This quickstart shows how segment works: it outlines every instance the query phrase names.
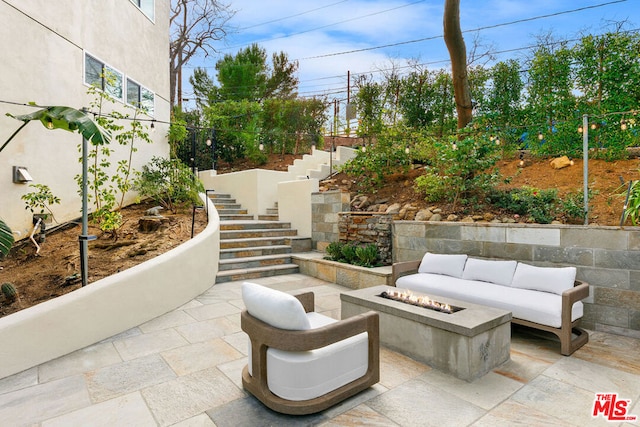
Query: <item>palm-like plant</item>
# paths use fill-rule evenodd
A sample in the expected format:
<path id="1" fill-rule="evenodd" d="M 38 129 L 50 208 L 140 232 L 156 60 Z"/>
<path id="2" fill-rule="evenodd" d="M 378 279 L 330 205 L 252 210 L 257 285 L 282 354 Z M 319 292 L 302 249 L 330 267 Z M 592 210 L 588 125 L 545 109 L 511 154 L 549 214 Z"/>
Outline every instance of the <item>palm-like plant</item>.
<path id="1" fill-rule="evenodd" d="M 23 123 L 3 144 L 0 148 L 0 153 L 8 144 L 27 124 L 33 120 L 38 120 L 49 129 L 63 129 L 72 132 L 77 131 L 82 134 L 84 138 L 91 141 L 96 144 L 103 144 L 109 142 L 111 135 L 107 131 L 103 129 L 96 123 L 84 112 L 70 107 L 60 106 L 48 106 L 29 114 L 21 115 L 14 115 L 7 113 L 7 116 L 14 118 L 23 122 Z M 11 230 L 5 222 L 0 219 L 0 253 L 6 256 L 14 240 Z"/>

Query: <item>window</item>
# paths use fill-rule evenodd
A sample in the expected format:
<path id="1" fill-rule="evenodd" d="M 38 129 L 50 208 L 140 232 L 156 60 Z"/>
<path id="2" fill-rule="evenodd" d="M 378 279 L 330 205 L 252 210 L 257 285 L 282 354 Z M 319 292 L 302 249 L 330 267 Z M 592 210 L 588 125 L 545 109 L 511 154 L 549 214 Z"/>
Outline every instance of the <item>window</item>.
<path id="1" fill-rule="evenodd" d="M 150 20 L 154 21 L 155 17 L 155 0 L 131 0 Z"/>
<path id="2" fill-rule="evenodd" d="M 152 117 L 154 113 L 154 93 L 131 80 L 127 78 L 127 97 L 126 102 L 140 109 Z"/>
<path id="3" fill-rule="evenodd" d="M 123 74 L 90 55 L 85 53 L 85 71 L 84 76 L 86 84 L 95 86 L 103 90 L 117 100 L 123 100 Z"/>

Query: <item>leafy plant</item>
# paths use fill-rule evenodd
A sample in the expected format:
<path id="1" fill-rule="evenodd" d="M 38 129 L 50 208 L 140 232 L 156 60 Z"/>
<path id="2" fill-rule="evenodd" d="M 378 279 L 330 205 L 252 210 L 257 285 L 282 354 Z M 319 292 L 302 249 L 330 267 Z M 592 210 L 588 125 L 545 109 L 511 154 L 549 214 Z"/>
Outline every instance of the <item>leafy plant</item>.
<path id="1" fill-rule="evenodd" d="M 481 135 L 479 136 L 468 136 L 460 141 L 457 137 L 452 137 L 435 141 L 436 156 L 430 160 L 431 166 L 426 175 L 417 179 L 416 186 L 423 191 L 433 192 L 433 196 L 425 195 L 436 200 L 446 199 L 454 204 L 484 197 L 485 193 L 490 190 L 498 176 L 492 170 L 499 157 L 500 151 L 499 140 Z"/>
<path id="2" fill-rule="evenodd" d="M 326 250 L 327 254 L 327 258 L 334 261 L 340 261 L 342 258 L 342 249 L 343 243 L 341 242 L 332 242 L 327 245 Z"/>
<path id="3" fill-rule="evenodd" d="M 122 214 L 118 211 L 109 211 L 105 212 L 101 215 L 100 228 L 101 230 L 112 235 L 112 237 L 116 237 L 118 229 L 122 226 L 123 222 Z"/>
<path id="4" fill-rule="evenodd" d="M 629 196 L 624 210 L 623 223 L 630 219 L 631 224 L 635 226 L 640 224 L 640 181 L 632 181 L 631 186 L 620 195 L 626 197 L 627 191 Z"/>
<path id="5" fill-rule="evenodd" d="M 424 175 L 417 177 L 414 182 L 414 186 L 417 191 L 425 195 L 425 200 L 429 202 L 436 202 L 445 199 L 447 192 L 447 177 L 440 176 L 429 168 L 425 168 L 426 171 Z"/>
<path id="6" fill-rule="evenodd" d="M 384 181 L 385 177 L 400 170 L 407 172 L 410 165 L 410 159 L 409 154 L 405 151 L 409 143 L 409 134 L 406 129 L 397 126 L 395 127 L 385 128 L 378 138 L 378 142 L 367 147 L 366 151 L 358 153 L 356 157 L 352 159 L 342 166 L 341 172 L 357 177 L 360 185 L 364 191 L 372 191 L 379 187 Z"/>
<path id="7" fill-rule="evenodd" d="M 177 159 L 168 159 L 154 156 L 148 164 L 144 166 L 134 182 L 133 187 L 142 197 L 150 197 L 167 209 L 175 213 L 180 205 L 195 204 L 200 204 L 199 193 L 204 192 L 203 185 L 193 174 L 190 168 Z"/>
<path id="8" fill-rule="evenodd" d="M 91 86 L 86 92 L 94 97 L 90 106 L 98 112 L 95 119 L 100 127 L 115 135 L 115 139 L 120 145 L 128 146 L 128 157 L 117 162 L 114 174 L 111 168 L 112 164 L 111 157 L 114 151 L 106 142 L 99 143 L 92 140 L 91 148 L 87 154 L 88 166 L 88 180 L 87 185 L 89 190 L 88 199 L 94 201 L 96 209 L 91 216 L 92 221 L 98 224 L 102 230 L 115 235 L 122 224 L 121 215 L 115 211 L 123 207 L 126 193 L 131 190 L 132 158 L 137 149 L 134 142 L 141 140 L 150 143 L 151 139 L 146 131 L 146 127 L 138 120 L 138 114 L 142 113 L 141 109 L 134 108 L 134 114 L 128 129 L 118 124 L 117 120 L 130 118 L 129 114 L 113 111 L 106 115 L 101 114 L 106 104 L 115 102 L 108 92 L 97 86 Z M 79 187 L 82 188 L 82 175 L 76 175 L 76 181 Z M 108 73 L 103 77 L 108 83 L 115 78 Z"/>
<path id="9" fill-rule="evenodd" d="M 573 223 L 582 223 L 585 217 L 584 200 L 583 194 L 579 192 L 575 192 L 566 195 L 560 202 L 560 209 L 562 213 L 568 222 Z M 592 193 L 589 193 L 588 196 L 590 198 Z"/>
<path id="10" fill-rule="evenodd" d="M 496 206 L 518 215 L 526 216 L 531 221 L 542 224 L 549 224 L 554 220 L 557 213 L 559 201 L 557 194 L 557 190 L 553 189 L 540 190 L 532 187 L 523 187 L 523 188 L 501 191 L 494 191 L 490 197 L 490 201 Z"/>
<path id="11" fill-rule="evenodd" d="M 60 204 L 60 199 L 53 194 L 48 186 L 44 184 L 31 184 L 29 187 L 37 190 L 28 193 L 21 196 L 21 198 L 25 203 L 25 208 L 36 214 L 45 214 L 45 209 L 53 218 L 53 214 L 49 206 L 53 204 Z"/>
<path id="12" fill-rule="evenodd" d="M 350 264 L 354 264 L 357 259 L 356 250 L 356 245 L 354 244 L 349 244 L 347 243 L 342 246 L 341 250 L 342 254 L 342 258 L 345 262 Z"/>
<path id="13" fill-rule="evenodd" d="M 378 260 L 379 254 L 378 248 L 374 243 L 369 245 L 356 247 L 355 254 L 357 258 L 359 265 L 366 267 L 372 267 L 376 265 Z"/>
<path id="14" fill-rule="evenodd" d="M 11 230 L 5 222 L 0 218 L 0 253 L 3 257 L 9 254 L 10 249 L 14 242 L 14 238 Z"/>
<path id="15" fill-rule="evenodd" d="M 326 258 L 334 261 L 367 267 L 375 267 L 379 258 L 379 250 L 375 244 L 365 245 L 359 245 L 356 243 L 332 242 L 327 246 L 326 251 L 328 256 Z"/>

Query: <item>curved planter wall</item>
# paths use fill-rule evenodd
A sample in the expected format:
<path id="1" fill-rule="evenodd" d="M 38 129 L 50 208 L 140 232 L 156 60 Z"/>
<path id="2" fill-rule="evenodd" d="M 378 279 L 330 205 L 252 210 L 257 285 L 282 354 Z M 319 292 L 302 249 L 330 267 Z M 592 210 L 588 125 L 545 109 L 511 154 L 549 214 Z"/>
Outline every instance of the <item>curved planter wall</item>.
<path id="1" fill-rule="evenodd" d="M 90 345 L 141 324 L 178 307 L 198 296 L 214 284 L 218 267 L 220 230 L 218 213 L 208 200 L 209 224 L 201 233 L 182 245 L 153 259 L 121 272 L 95 282 L 83 288 L 0 319 L 0 379 Z"/>

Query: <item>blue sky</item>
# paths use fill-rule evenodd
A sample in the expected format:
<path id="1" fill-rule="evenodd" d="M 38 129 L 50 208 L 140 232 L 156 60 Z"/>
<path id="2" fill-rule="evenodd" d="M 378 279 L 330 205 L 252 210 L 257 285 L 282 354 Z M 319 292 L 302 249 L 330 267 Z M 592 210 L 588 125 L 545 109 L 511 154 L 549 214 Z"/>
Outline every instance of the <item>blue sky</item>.
<path id="1" fill-rule="evenodd" d="M 347 71 L 353 75 L 368 73 L 378 77 L 381 70 L 406 66 L 411 59 L 432 68 L 448 67 L 448 53 L 442 37 L 442 25 L 444 0 L 261 0 L 231 0 L 231 8 L 237 11 L 230 23 L 234 27 L 224 43 L 219 43 L 219 54 L 211 56 L 206 60 L 195 61 L 189 66 L 205 66 L 211 76 L 215 77 L 214 63 L 225 53 L 233 53 L 255 41 L 269 53 L 285 51 L 291 60 L 299 60 L 300 96 L 325 95 L 330 99 L 346 99 Z M 599 34 L 611 28 L 611 22 L 629 21 L 625 29 L 635 29 L 639 23 L 637 18 L 640 0 L 462 0 L 460 8 L 461 24 L 468 50 L 476 38 L 480 44 L 478 51 L 503 51 L 522 48 L 534 44 L 538 34 L 551 33 L 557 39 L 574 39 L 584 33 Z M 495 55 L 498 59 L 521 58 L 527 53 L 524 49 Z M 185 82 L 185 97 L 190 97 L 188 83 Z M 189 75 L 192 70 L 186 67 L 185 76 Z"/>

